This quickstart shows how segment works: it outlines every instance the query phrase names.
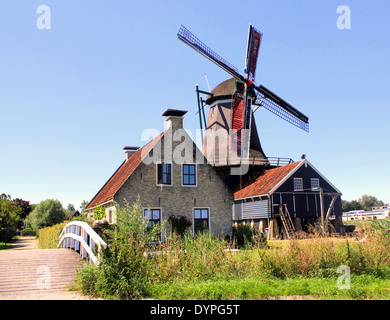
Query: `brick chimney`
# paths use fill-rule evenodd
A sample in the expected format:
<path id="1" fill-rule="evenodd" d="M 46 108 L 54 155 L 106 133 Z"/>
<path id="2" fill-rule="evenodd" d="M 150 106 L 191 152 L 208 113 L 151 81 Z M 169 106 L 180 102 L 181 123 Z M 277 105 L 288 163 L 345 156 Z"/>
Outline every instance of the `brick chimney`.
<path id="1" fill-rule="evenodd" d="M 139 147 L 131 146 L 126 146 L 122 149 L 125 150 L 126 157 L 126 161 L 137 151 L 139 150 Z"/>
<path id="2" fill-rule="evenodd" d="M 165 117 L 166 117 L 166 122 L 165 126 L 167 130 L 168 129 L 172 127 L 173 131 L 183 128 L 183 121 L 184 117 L 183 116 L 189 111 L 182 110 L 170 109 L 166 109 L 161 115 Z"/>

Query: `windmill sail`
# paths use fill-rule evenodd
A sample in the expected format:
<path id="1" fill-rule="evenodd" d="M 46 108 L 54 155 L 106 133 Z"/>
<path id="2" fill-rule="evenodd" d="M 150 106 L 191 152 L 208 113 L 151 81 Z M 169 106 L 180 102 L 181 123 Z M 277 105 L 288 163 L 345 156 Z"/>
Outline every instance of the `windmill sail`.
<path id="1" fill-rule="evenodd" d="M 249 28 L 248 43 L 247 48 L 245 68 L 246 76 L 246 83 L 249 84 L 253 83 L 255 76 L 256 69 L 258 57 L 262 36 L 262 34 L 250 25 Z M 252 110 L 251 106 L 252 104 L 252 100 L 248 99 L 247 90 L 248 90 L 247 85 L 245 86 L 244 97 L 245 104 L 244 123 L 243 142 L 242 155 L 244 157 L 248 157 L 250 148 L 251 130 Z"/>
<path id="2" fill-rule="evenodd" d="M 260 32 L 250 25 L 248 39 L 248 43 L 246 56 L 245 71 L 247 74 L 247 80 L 250 81 L 254 81 L 257 64 L 258 56 L 260 48 L 262 37 L 263 36 L 261 32 Z"/>
<path id="3" fill-rule="evenodd" d="M 291 124 L 309 133 L 309 126 L 308 117 L 293 107 L 288 103 L 279 97 L 268 89 L 261 85 L 262 86 L 255 86 L 257 98 L 255 104 L 260 105 Z"/>
<path id="4" fill-rule="evenodd" d="M 186 28 L 182 24 L 177 35 L 178 39 L 182 41 L 196 51 L 201 54 L 233 76 L 238 79 L 245 81 L 245 78 L 239 74 L 238 69 L 232 65 L 211 49 L 200 40 L 194 35 Z"/>
<path id="5" fill-rule="evenodd" d="M 182 24 L 176 37 L 205 57 L 223 69 L 235 78 L 245 84 L 245 88 L 243 94 L 244 104 L 243 127 L 244 131 L 241 137 L 242 147 L 242 156 L 248 156 L 250 149 L 250 145 L 252 126 L 251 122 L 253 121 L 252 101 L 248 96 L 248 90 L 254 89 L 257 98 L 254 104 L 263 106 L 270 111 L 291 124 L 309 133 L 309 118 L 293 107 L 288 103 L 266 88 L 262 85 L 258 86 L 253 84 L 255 76 L 258 57 L 263 34 L 250 25 L 249 31 L 245 67 L 245 77 L 239 73 L 238 69 L 228 62 L 202 42 L 185 27 Z"/>

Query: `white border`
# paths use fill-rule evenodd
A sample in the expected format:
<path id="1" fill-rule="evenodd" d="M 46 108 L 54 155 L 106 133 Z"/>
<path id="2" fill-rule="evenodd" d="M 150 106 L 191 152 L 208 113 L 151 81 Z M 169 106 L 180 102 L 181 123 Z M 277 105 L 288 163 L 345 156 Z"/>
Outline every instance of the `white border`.
<path id="1" fill-rule="evenodd" d="M 210 207 L 205 207 L 207 206 L 201 207 L 201 206 L 199 207 L 193 207 L 192 212 L 192 221 L 193 225 L 192 232 L 194 236 L 196 235 L 195 232 L 195 219 L 194 210 L 197 209 L 207 209 L 208 211 L 208 232 L 211 233 L 211 211 Z"/>
<path id="2" fill-rule="evenodd" d="M 310 187 L 311 191 L 320 191 L 321 186 L 320 181 L 320 179 L 318 178 L 310 178 Z M 312 181 L 313 180 L 318 180 L 318 188 L 313 188 Z"/>
<path id="3" fill-rule="evenodd" d="M 195 163 L 183 163 L 181 166 L 181 186 L 184 187 L 198 187 L 198 165 Z M 182 183 L 184 182 L 183 179 L 184 177 L 183 168 L 184 165 L 195 165 L 195 175 L 196 183 L 193 185 L 186 185 Z"/>
<path id="4" fill-rule="evenodd" d="M 145 218 L 144 211 L 147 210 L 160 210 L 160 241 L 163 241 L 163 237 L 162 222 L 163 211 L 162 207 L 142 207 L 142 215 L 143 219 Z"/>
<path id="5" fill-rule="evenodd" d="M 304 191 L 303 180 L 303 178 L 301 177 L 294 177 L 293 180 L 293 191 L 295 192 Z M 298 179 L 300 180 L 300 184 L 302 188 L 300 189 L 296 189 L 296 185 L 295 181 L 298 181 Z"/>
<path id="6" fill-rule="evenodd" d="M 172 162 L 168 162 L 160 161 L 161 162 L 156 162 L 156 181 L 156 186 L 171 187 L 173 186 L 173 164 Z M 160 165 L 161 164 L 170 164 L 171 166 L 171 184 L 159 184 L 158 181 L 158 165 Z"/>

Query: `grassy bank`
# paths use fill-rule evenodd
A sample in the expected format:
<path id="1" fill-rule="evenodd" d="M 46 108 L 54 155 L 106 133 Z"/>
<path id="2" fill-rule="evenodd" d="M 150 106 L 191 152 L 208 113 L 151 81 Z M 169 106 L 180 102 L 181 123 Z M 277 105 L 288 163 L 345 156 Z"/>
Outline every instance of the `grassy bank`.
<path id="1" fill-rule="evenodd" d="M 307 278 L 299 277 L 282 279 L 271 277 L 262 278 L 258 277 L 249 277 L 227 280 L 216 280 L 218 279 L 184 281 L 162 282 L 153 285 L 150 290 L 150 296 L 159 299 L 197 299 L 201 300 L 206 299 L 236 299 L 240 300 L 245 299 L 390 299 L 390 280 L 367 275 L 351 275 L 351 289 L 339 289 L 337 285 L 337 278 L 319 278 L 321 277 Z"/>
<path id="2" fill-rule="evenodd" d="M 317 238 L 269 243 L 265 246 L 248 245 L 239 253 L 226 250 L 234 245 L 206 234 L 195 236 L 175 237 L 163 245 L 156 247 L 151 246 L 151 239 L 155 238 L 159 229 L 149 230 L 140 213 L 139 204 L 132 207 L 128 206 L 118 211 L 118 228 L 110 235 L 108 248 L 103 252 L 99 267 L 86 265 L 79 271 L 75 287 L 87 294 L 112 299 L 130 299 L 146 297 L 161 299 L 262 299 L 275 297 L 296 295 L 324 299 L 342 299 L 389 298 L 390 286 L 390 238 L 386 225 L 368 224 L 364 226 L 365 242 L 354 239 Z M 349 266 L 351 275 L 351 287 L 347 289 L 338 289 L 337 280 L 342 275 L 336 271 L 340 265 Z M 149 255 L 150 251 L 159 250 L 159 255 Z"/>

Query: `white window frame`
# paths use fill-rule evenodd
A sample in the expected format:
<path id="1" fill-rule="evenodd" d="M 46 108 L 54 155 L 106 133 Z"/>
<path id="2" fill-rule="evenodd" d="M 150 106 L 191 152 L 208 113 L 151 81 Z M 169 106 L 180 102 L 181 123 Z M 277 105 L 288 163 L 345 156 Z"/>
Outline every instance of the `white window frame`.
<path id="1" fill-rule="evenodd" d="M 173 163 L 169 162 L 157 162 L 156 165 L 156 185 L 159 186 L 164 186 L 169 187 L 173 186 Z M 163 164 L 167 164 L 171 165 L 171 184 L 160 184 L 158 178 L 158 166 Z"/>
<path id="2" fill-rule="evenodd" d="M 310 179 L 311 185 L 311 190 L 314 191 L 319 191 L 320 189 L 320 179 L 318 178 L 312 178 Z M 315 183 L 316 185 L 317 186 L 313 187 L 313 182 L 316 181 Z"/>
<path id="3" fill-rule="evenodd" d="M 208 210 L 208 232 L 211 233 L 211 212 L 210 207 L 193 207 L 192 221 L 193 225 L 192 232 L 193 230 L 193 235 L 197 235 L 195 233 L 195 210 Z"/>
<path id="4" fill-rule="evenodd" d="M 294 187 L 294 191 L 301 191 L 305 190 L 303 188 L 303 178 L 295 177 L 297 178 L 293 178 Z M 297 187 L 300 186 L 300 188 Z"/>
<path id="5" fill-rule="evenodd" d="M 182 187 L 197 187 L 198 185 L 198 168 L 197 164 L 193 163 L 183 163 L 181 167 L 181 183 Z M 194 185 L 188 184 L 184 184 L 184 165 L 194 165 L 195 167 L 195 183 Z"/>
<path id="6" fill-rule="evenodd" d="M 159 222 L 161 231 L 160 237 L 160 241 L 162 241 L 162 228 L 161 230 L 162 222 L 162 216 L 163 212 L 162 207 L 143 207 L 142 210 L 143 214 L 142 216 L 144 220 L 145 218 L 145 211 L 155 210 L 159 210 L 160 212 L 160 218 Z M 154 219 L 153 221 L 155 221 Z"/>

